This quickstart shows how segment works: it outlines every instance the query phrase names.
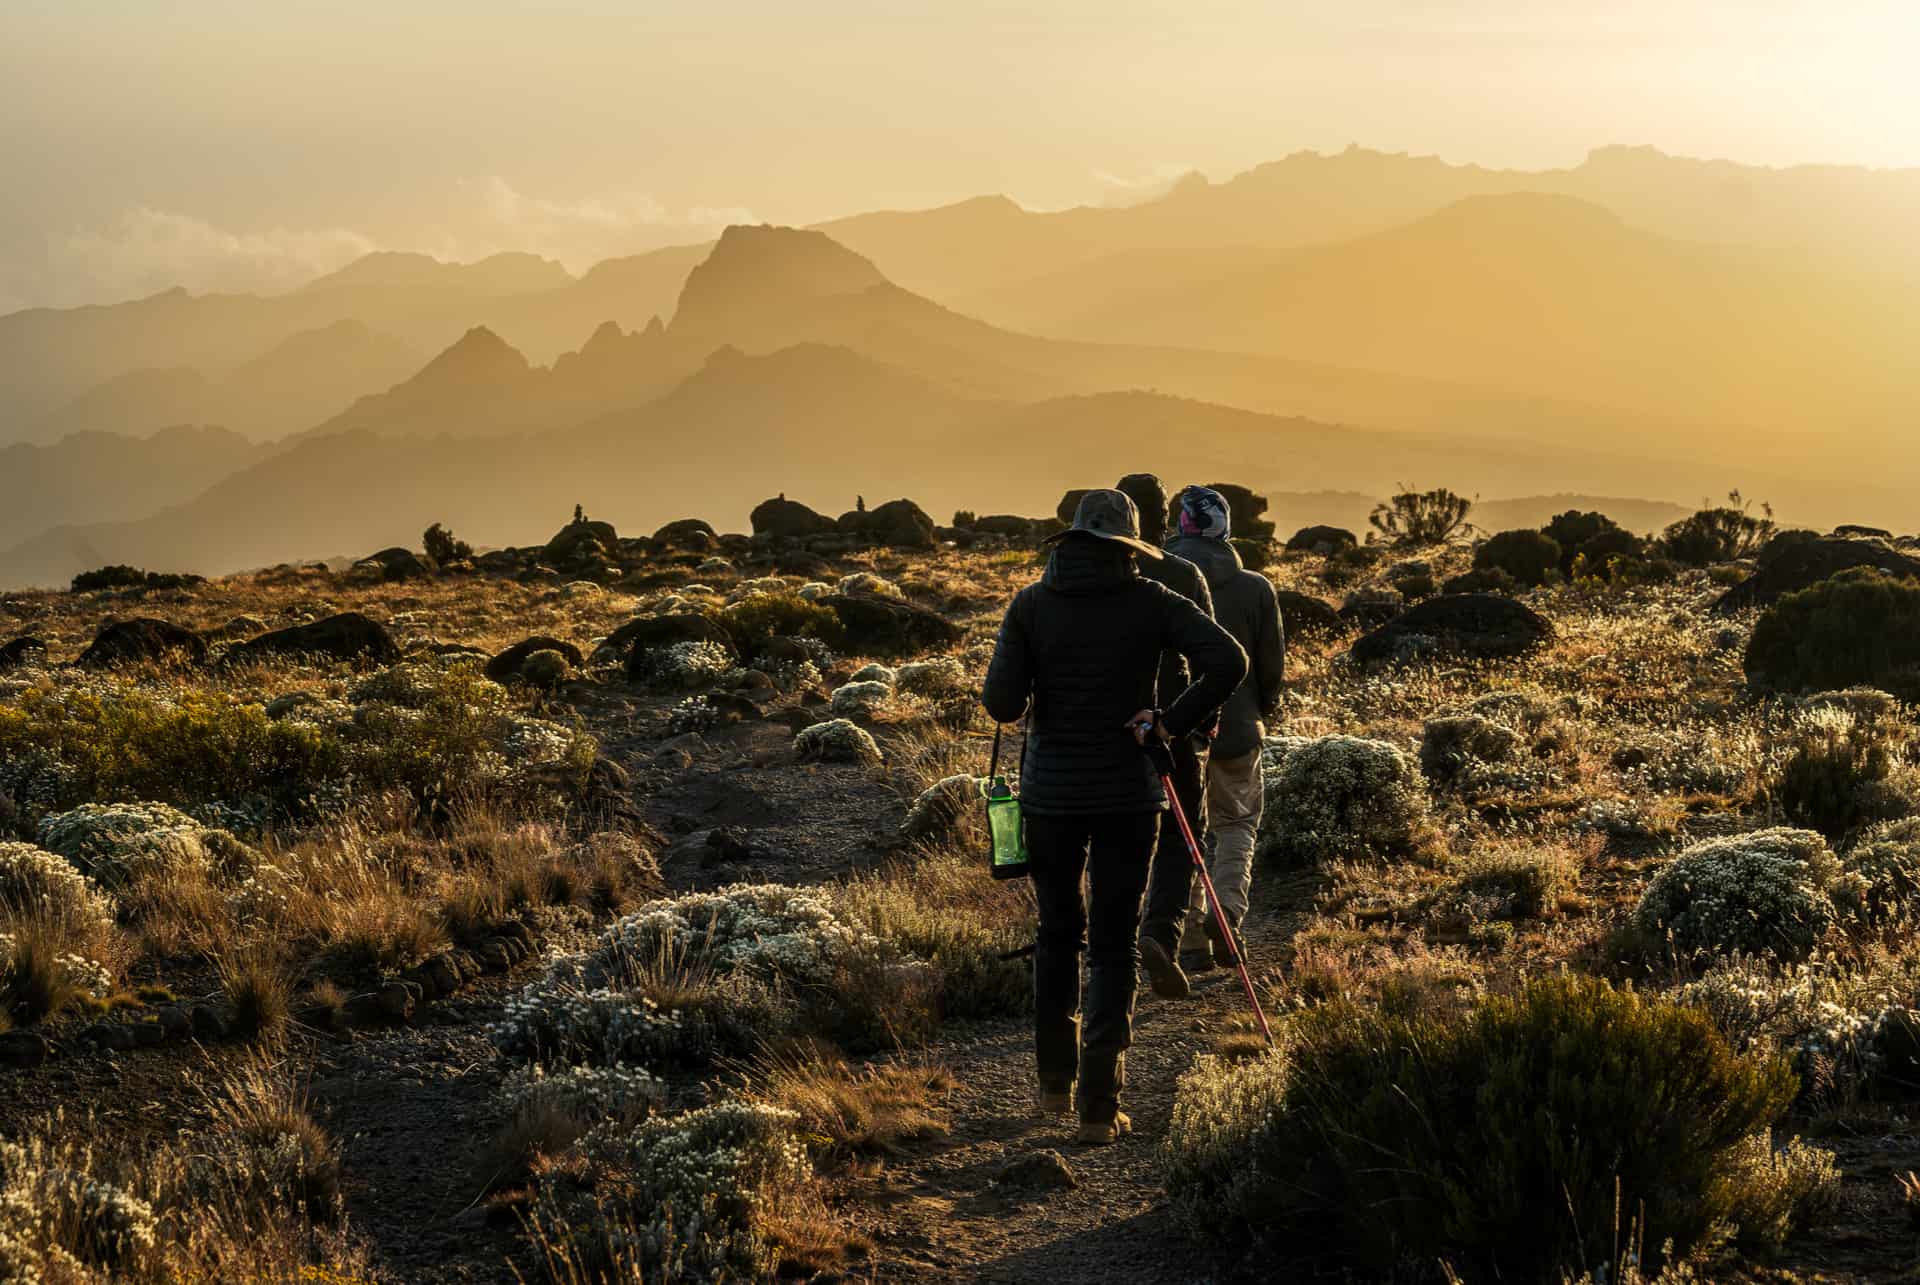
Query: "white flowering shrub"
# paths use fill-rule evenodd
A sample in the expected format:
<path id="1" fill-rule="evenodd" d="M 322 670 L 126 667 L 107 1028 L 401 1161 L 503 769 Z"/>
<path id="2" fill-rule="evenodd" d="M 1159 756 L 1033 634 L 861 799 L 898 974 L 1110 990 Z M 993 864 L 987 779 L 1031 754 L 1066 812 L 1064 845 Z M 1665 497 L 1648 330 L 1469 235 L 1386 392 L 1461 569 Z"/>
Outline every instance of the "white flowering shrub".
<path id="1" fill-rule="evenodd" d="M 895 669 L 879 662 L 870 662 L 854 672 L 848 680 L 852 683 L 877 683 L 892 685 L 896 680 L 897 674 Z"/>
<path id="2" fill-rule="evenodd" d="M 1610 759 L 1629 790 L 1645 792 L 1727 795 L 1742 791 L 1758 768 L 1761 752 L 1760 738 L 1751 728 L 1726 729 L 1692 725 L 1638 732 L 1616 747 Z"/>
<path id="3" fill-rule="evenodd" d="M 1822 836 L 1806 830 L 1777 828 L 1703 842 L 1688 848 L 1655 875 L 1632 914 L 1631 925 L 1653 941 L 1668 942 L 1682 954 L 1725 955 L 1735 951 L 1761 954 L 1789 962 L 1805 959 L 1841 916 L 1832 896 L 1837 891 L 1849 902 L 1858 902 L 1857 879 L 1847 877 Z"/>
<path id="4" fill-rule="evenodd" d="M 90 1177 L 84 1167 L 85 1155 L 57 1154 L 42 1141 L 23 1143 L 0 1141 L 0 1264 L 12 1272 L 0 1280 L 25 1282 L 82 1280 L 94 1277 L 87 1267 L 120 1276 L 137 1272 L 150 1261 L 158 1240 L 158 1220 L 150 1204 L 120 1187 Z"/>
<path id="5" fill-rule="evenodd" d="M 1858 1087 L 1881 1069 L 1881 1035 L 1905 1012 L 1892 985 L 1866 986 L 1826 958 L 1783 967 L 1755 954 L 1735 954 L 1672 992 L 1676 1001 L 1702 1010 L 1737 1050 L 1780 1050 L 1790 1058 L 1806 1090 Z"/>
<path id="6" fill-rule="evenodd" d="M 869 733 L 845 718 L 837 718 L 805 728 L 794 737 L 793 750 L 801 760 L 876 765 L 884 759 L 877 744 Z"/>
<path id="7" fill-rule="evenodd" d="M 726 648 L 715 642 L 704 640 L 680 642 L 648 650 L 639 661 L 639 675 L 644 680 L 661 686 L 687 688 L 710 684 L 733 667 L 733 658 Z"/>
<path id="8" fill-rule="evenodd" d="M 0 841 L 0 921 L 13 915 L 43 914 L 63 921 L 104 930 L 112 924 L 114 916 L 113 902 L 94 882 L 63 857 L 31 844 Z"/>
<path id="9" fill-rule="evenodd" d="M 502 748 L 506 756 L 518 766 L 548 765 L 566 761 L 574 747 L 576 736 L 574 729 L 549 720 L 511 715 L 507 721 Z"/>
<path id="10" fill-rule="evenodd" d="M 1260 850 L 1267 859 L 1299 863 L 1322 863 L 1336 859 L 1403 855 L 1416 847 L 1429 820 L 1430 806 L 1418 766 L 1410 756 L 1388 743 L 1348 736 L 1328 736 L 1289 750 L 1268 785 L 1260 835 Z"/>
<path id="11" fill-rule="evenodd" d="M 803 584 L 795 591 L 796 596 L 806 601 L 813 601 L 830 595 L 835 592 L 834 586 L 819 581 L 811 581 Z"/>
<path id="12" fill-rule="evenodd" d="M 580 1123 L 583 1130 L 602 1121 L 623 1121 L 631 1126 L 659 1110 L 666 1100 L 666 1084 L 641 1066 L 574 1066 L 551 1070 L 537 1063 L 514 1069 L 505 1077 L 501 1089 L 501 1100 L 506 1116 L 535 1116 L 552 1113 Z"/>
<path id="13" fill-rule="evenodd" d="M 933 697 L 951 695 L 963 691 L 967 685 L 967 669 L 958 659 L 951 657 L 940 657 L 930 660 L 904 664 L 898 670 L 895 679 L 897 690 L 908 694 Z"/>
<path id="14" fill-rule="evenodd" d="M 791 583 L 787 577 L 775 575 L 763 577 L 750 578 L 739 582 L 726 598 L 728 604 L 740 602 L 755 596 L 784 594 L 791 591 Z"/>
<path id="15" fill-rule="evenodd" d="M 864 682 L 851 682 L 834 691 L 831 698 L 831 710 L 838 717 L 871 716 L 883 707 L 892 699 L 893 689 L 884 682 L 868 681 Z"/>
<path id="16" fill-rule="evenodd" d="M 871 935 L 841 920 L 828 897 L 817 890 L 775 884 L 741 885 L 658 900 L 610 925 L 580 965 L 580 980 L 591 986 L 628 984 L 656 973 L 663 966 L 699 962 L 722 974 L 739 971 L 792 983 L 823 985 L 833 980 L 838 965 L 875 944 Z"/>
<path id="17" fill-rule="evenodd" d="M 721 712 L 705 694 L 697 694 L 683 698 L 667 712 L 664 726 L 665 734 L 669 737 L 705 732 L 717 724 Z"/>
<path id="18" fill-rule="evenodd" d="M 840 594 L 864 593 L 897 599 L 905 597 L 897 584 L 877 574 L 870 572 L 856 572 L 841 578 L 836 587 Z"/>
<path id="19" fill-rule="evenodd" d="M 968 818 L 983 808 L 981 789 L 982 778 L 964 773 L 945 777 L 923 790 L 909 807 L 901 826 L 900 838 L 908 842 L 937 840 L 958 831 Z"/>
<path id="20" fill-rule="evenodd" d="M 674 1116 L 649 1118 L 636 1127 L 608 1123 L 591 1131 L 577 1144 L 598 1176 L 601 1194 L 634 1214 L 633 1232 L 642 1243 L 628 1247 L 647 1271 L 670 1269 L 674 1279 L 764 1279 L 772 1269 L 773 1250 L 766 1237 L 772 1211 L 808 1185 L 813 1172 L 797 1129 L 797 1113 L 766 1104 L 728 1100 Z"/>
<path id="21" fill-rule="evenodd" d="M 135 877 L 147 873 L 162 875 L 209 870 L 211 861 L 204 842 L 208 829 L 170 805 L 156 803 L 83 804 L 79 808 L 43 818 L 36 830 L 38 845 L 65 858 L 80 871 L 108 888 L 120 887 Z"/>
<path id="22" fill-rule="evenodd" d="M 1859 910 L 1864 920 L 1875 925 L 1908 924 L 1920 908 L 1920 817 L 1884 823 L 1871 829 L 1844 855 L 1843 866 L 1860 880 Z"/>

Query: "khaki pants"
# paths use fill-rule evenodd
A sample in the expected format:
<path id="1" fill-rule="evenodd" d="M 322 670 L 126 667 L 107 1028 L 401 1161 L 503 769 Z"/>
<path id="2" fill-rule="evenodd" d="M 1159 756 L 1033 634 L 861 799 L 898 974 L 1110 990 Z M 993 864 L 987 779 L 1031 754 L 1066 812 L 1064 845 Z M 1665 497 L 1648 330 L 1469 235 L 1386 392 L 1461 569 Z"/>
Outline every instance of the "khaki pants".
<path id="1" fill-rule="evenodd" d="M 1211 758 L 1207 766 L 1206 791 L 1209 826 L 1215 844 L 1207 866 L 1228 923 L 1238 932 L 1248 906 L 1256 839 L 1263 808 L 1263 773 L 1260 751 L 1233 759 Z M 1206 903 L 1204 887 L 1196 877 L 1193 883 L 1180 949 L 1201 950 L 1208 946 L 1203 927 L 1211 912 Z"/>

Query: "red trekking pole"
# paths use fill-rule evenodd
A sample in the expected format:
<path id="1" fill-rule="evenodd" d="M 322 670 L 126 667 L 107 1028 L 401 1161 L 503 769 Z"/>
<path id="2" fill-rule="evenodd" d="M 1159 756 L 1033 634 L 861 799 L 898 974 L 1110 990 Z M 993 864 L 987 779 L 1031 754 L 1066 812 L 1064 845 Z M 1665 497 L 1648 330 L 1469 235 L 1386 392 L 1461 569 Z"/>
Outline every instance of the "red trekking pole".
<path id="1" fill-rule="evenodd" d="M 1209 908 L 1222 940 L 1230 944 L 1239 979 L 1265 1041 L 1271 1048 L 1273 1041 L 1268 1022 L 1251 981 L 1238 936 L 1227 922 L 1198 843 L 1178 798 L 1172 777 L 1174 766 L 1170 748 L 1154 739 L 1144 746 L 1165 791 L 1170 810 L 1180 830 L 1194 867 L 1202 882 Z"/>

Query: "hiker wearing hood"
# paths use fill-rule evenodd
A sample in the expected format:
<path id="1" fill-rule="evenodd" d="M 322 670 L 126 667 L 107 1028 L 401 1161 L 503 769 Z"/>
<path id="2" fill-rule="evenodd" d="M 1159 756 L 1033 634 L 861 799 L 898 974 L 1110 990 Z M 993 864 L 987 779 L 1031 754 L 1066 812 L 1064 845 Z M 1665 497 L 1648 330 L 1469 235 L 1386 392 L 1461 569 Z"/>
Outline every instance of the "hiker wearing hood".
<path id="1" fill-rule="evenodd" d="M 1008 608 L 984 683 L 983 704 L 998 723 L 1030 719 L 1020 775 L 1020 796 L 1039 922 L 1034 958 L 1036 1058 L 1042 1110 L 1071 1113 L 1077 1084 L 1081 1142 L 1110 1143 L 1131 1127 L 1119 1108 L 1135 996 L 1140 909 L 1166 795 L 1141 745 L 1147 735 L 1176 740 L 1192 733 L 1231 694 L 1247 670 L 1240 647 L 1190 601 L 1141 576 L 1135 558 L 1160 559 L 1162 551 L 1141 540 L 1134 504 L 1119 491 L 1092 491 L 1082 500 L 1072 529 L 1059 538 L 1042 579 L 1019 592 Z M 1155 709 L 1160 655 L 1171 650 L 1190 661 L 1197 678 L 1162 710 Z M 1080 969 L 1083 950 L 1087 964 L 1084 1003 Z"/>
<path id="2" fill-rule="evenodd" d="M 1190 994 L 1190 983 L 1177 961 L 1182 925 L 1192 898 L 1193 866 L 1177 825 L 1163 824 L 1152 863 L 1140 936 L 1140 956 L 1155 993 L 1165 999 L 1183 999 Z M 1202 730 L 1171 742 L 1174 792 L 1195 833 L 1204 832 L 1206 823 L 1204 787 L 1209 736 L 1214 726 L 1210 718 Z M 1159 478 L 1150 472 L 1124 476 L 1116 487 L 1133 501 L 1140 514 L 1142 539 L 1164 550 L 1170 498 Z M 1209 587 L 1199 568 L 1184 558 L 1170 554 L 1159 559 L 1142 561 L 1141 574 L 1188 599 L 1211 617 L 1214 613 Z M 1189 686 L 1187 662 L 1176 652 L 1162 653 L 1157 689 L 1165 699 Z"/>
<path id="3" fill-rule="evenodd" d="M 1262 740 L 1283 692 L 1285 657 L 1284 629 L 1274 588 L 1265 576 L 1245 569 L 1231 542 L 1230 508 L 1222 495 L 1207 487 L 1190 487 L 1181 492 L 1178 517 L 1179 534 L 1167 545 L 1169 551 L 1196 564 L 1211 588 L 1216 620 L 1242 646 L 1250 660 L 1250 671 L 1224 704 L 1206 772 L 1206 791 L 1214 849 L 1208 867 L 1225 916 L 1236 937 L 1247 910 L 1255 842 L 1263 807 Z M 1219 940 L 1219 930 L 1205 903 L 1204 890 L 1195 884 L 1181 944 L 1181 963 L 1188 972 L 1233 962 L 1238 944 Z"/>

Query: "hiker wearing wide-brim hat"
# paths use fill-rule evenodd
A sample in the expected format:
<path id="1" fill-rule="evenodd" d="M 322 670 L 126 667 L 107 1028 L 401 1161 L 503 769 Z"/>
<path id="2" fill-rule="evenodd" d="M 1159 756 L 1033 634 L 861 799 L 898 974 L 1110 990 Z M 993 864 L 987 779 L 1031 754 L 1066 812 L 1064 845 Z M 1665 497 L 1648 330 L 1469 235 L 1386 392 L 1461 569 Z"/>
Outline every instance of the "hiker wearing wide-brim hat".
<path id="1" fill-rule="evenodd" d="M 1007 611 L 985 683 L 982 702 L 999 723 L 1029 718 L 1019 789 L 1039 918 L 1034 960 L 1036 1055 L 1042 1109 L 1071 1112 L 1077 1087 L 1083 1142 L 1111 1142 L 1130 1127 L 1119 1109 L 1135 994 L 1141 900 L 1166 798 L 1158 776 L 1140 749 L 1143 738 L 1187 736 L 1224 702 L 1245 676 L 1247 661 L 1238 644 L 1190 601 L 1140 576 L 1134 558 L 1161 556 L 1142 538 L 1134 503 L 1119 491 L 1093 491 L 1082 499 L 1071 529 L 1058 535 L 1043 578 L 1018 593 Z M 1159 657 L 1167 650 L 1187 656 L 1197 678 L 1162 711 L 1154 710 Z M 1087 977 L 1083 1003 L 1080 964 L 1085 952 Z"/>

